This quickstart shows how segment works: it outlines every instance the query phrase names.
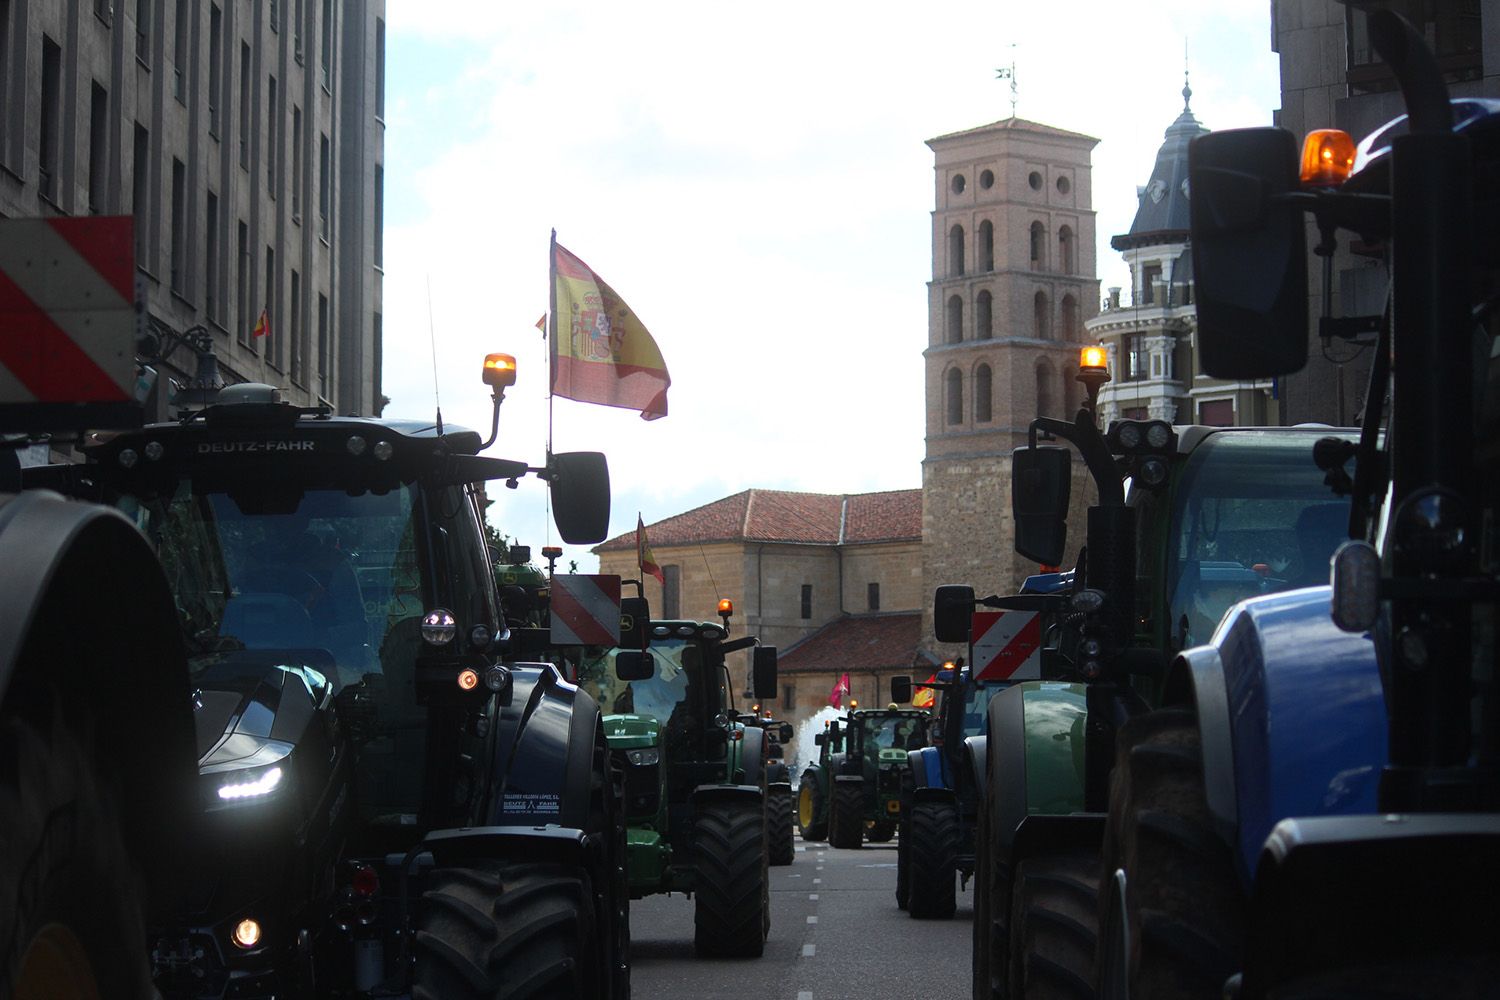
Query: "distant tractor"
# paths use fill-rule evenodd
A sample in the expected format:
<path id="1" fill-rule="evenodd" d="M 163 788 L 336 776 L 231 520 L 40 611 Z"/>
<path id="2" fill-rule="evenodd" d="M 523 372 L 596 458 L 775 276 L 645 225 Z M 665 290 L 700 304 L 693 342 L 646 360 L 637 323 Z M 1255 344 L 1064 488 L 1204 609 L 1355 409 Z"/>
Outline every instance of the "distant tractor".
<path id="1" fill-rule="evenodd" d="M 816 737 L 820 747 L 820 761 L 809 765 L 802 775 L 798 814 L 805 840 L 827 838 L 832 847 L 856 849 L 867 839 L 872 843 L 887 843 L 895 834 L 900 810 L 901 782 L 908 752 L 925 746 L 929 712 L 913 709 L 858 710 L 858 702 L 851 702 L 852 711 Z"/>

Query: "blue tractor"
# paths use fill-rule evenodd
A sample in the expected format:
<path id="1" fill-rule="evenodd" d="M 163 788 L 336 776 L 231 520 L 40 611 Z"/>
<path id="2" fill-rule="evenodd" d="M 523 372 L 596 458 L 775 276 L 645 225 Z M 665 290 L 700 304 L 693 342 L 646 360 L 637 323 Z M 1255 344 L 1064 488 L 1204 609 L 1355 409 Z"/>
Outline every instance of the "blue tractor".
<path id="1" fill-rule="evenodd" d="M 1314 453 L 1335 488 L 1352 497 L 1349 536 L 1332 558 L 1331 585 L 1250 600 L 1233 608 L 1208 643 L 1177 656 L 1167 676 L 1160 709 L 1130 720 L 1119 731 L 1104 849 L 1097 980 L 1101 997 L 1491 996 L 1500 973 L 1500 704 L 1494 684 L 1500 575 L 1496 539 L 1500 486 L 1500 349 L 1496 345 L 1496 218 L 1500 208 L 1500 101 L 1449 99 L 1441 67 L 1420 35 L 1396 13 L 1360 12 L 1370 41 L 1399 84 L 1408 112 L 1354 146 L 1349 137 L 1315 132 L 1299 162 L 1294 137 L 1274 127 L 1209 134 L 1191 147 L 1192 226 L 1203 367 L 1215 377 L 1265 378 L 1300 369 L 1307 351 L 1306 213 L 1321 236 L 1316 252 L 1327 258 L 1342 230 L 1389 275 L 1389 302 L 1378 317 L 1323 317 L 1318 334 L 1374 348 L 1359 444 L 1327 440 Z M 1352 455 L 1353 478 L 1333 472 Z"/>

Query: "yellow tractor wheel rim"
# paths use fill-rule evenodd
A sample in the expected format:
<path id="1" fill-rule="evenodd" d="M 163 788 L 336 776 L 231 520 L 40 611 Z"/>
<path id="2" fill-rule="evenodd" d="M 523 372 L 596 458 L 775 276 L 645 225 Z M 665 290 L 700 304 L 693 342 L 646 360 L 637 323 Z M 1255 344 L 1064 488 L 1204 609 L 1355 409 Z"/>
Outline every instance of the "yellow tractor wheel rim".
<path id="1" fill-rule="evenodd" d="M 88 957 L 73 931 L 62 924 L 51 923 L 42 927 L 27 946 L 20 963 L 14 994 L 15 1000 L 99 1000 L 99 990 Z"/>
<path id="2" fill-rule="evenodd" d="M 813 823 L 814 817 L 813 788 L 809 785 L 802 785 L 799 791 L 798 816 L 800 825 L 804 828 L 809 827 Z"/>

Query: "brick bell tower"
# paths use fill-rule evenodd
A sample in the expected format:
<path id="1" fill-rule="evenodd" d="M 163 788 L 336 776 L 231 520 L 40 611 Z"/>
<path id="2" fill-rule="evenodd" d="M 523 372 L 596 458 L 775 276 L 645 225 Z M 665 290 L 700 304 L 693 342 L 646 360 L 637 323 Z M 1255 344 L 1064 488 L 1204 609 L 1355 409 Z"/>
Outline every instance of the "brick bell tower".
<path id="1" fill-rule="evenodd" d="M 1015 554 L 1010 491 L 1011 450 L 1026 443 L 1028 425 L 1035 416 L 1072 417 L 1085 393 L 1075 378 L 1079 346 L 1085 342 L 1084 321 L 1096 315 L 1100 303 L 1096 264 L 1095 219 L 1091 201 L 1091 151 L 1098 139 L 1014 117 L 935 138 L 926 143 L 935 154 L 935 208 L 932 218 L 932 279 L 929 284 L 929 336 L 925 356 L 926 452 L 923 467 L 924 644 L 952 656 L 932 640 L 932 592 L 937 585 L 967 583 L 983 594 L 1013 592 L 1038 567 Z M 1072 515 L 1069 519 L 1068 561 L 1081 545 L 1087 480 L 1075 455 Z"/>

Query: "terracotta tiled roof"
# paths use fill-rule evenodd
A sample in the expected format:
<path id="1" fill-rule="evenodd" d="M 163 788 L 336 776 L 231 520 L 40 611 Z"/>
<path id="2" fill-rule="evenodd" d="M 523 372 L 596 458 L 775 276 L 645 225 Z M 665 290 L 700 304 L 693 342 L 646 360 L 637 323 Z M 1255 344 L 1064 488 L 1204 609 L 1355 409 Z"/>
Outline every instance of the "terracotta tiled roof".
<path id="1" fill-rule="evenodd" d="M 911 612 L 844 616 L 824 626 L 816 632 L 779 652 L 777 670 L 785 672 L 816 672 L 911 668 L 920 654 L 921 613 Z"/>
<path id="2" fill-rule="evenodd" d="M 1089 140 L 1094 143 L 1100 142 L 1097 138 L 1085 134 L 1062 129 L 1029 120 L 1012 117 L 989 124 L 945 134 L 926 141 L 929 144 L 955 138 L 994 131 L 1008 131 L 1012 130 L 1030 132 L 1048 136 Z"/>
<path id="3" fill-rule="evenodd" d="M 845 495 L 750 489 L 646 526 L 647 539 L 653 548 L 732 541 L 827 545 L 920 539 L 921 533 L 921 493 L 919 489 Z M 595 547 L 594 552 L 629 550 L 635 546 L 635 532 L 630 530 Z"/>

